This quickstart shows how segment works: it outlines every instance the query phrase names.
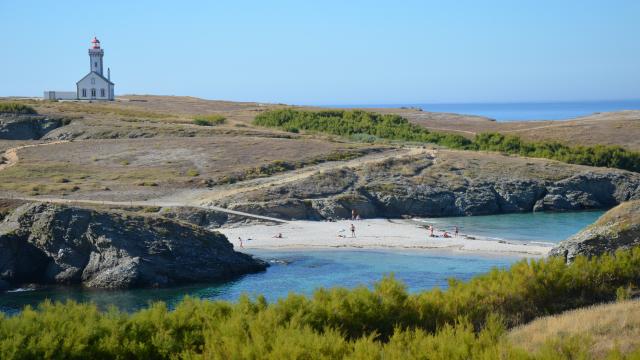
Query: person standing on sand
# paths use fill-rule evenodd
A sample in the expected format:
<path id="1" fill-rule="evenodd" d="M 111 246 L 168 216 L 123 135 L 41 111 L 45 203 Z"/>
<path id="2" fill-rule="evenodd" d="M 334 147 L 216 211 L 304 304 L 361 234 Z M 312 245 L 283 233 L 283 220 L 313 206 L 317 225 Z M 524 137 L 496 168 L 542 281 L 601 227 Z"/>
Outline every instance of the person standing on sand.
<path id="1" fill-rule="evenodd" d="M 353 239 L 354 238 L 356 237 L 355 232 L 355 227 L 353 223 L 351 223 L 350 228 Z"/>
<path id="2" fill-rule="evenodd" d="M 456 238 L 457 238 L 459 234 L 459 230 L 458 226 L 455 226 L 455 228 L 454 233 Z"/>
<path id="3" fill-rule="evenodd" d="M 238 237 L 240 248 L 244 248 L 243 246 L 243 242 L 241 238 L 242 237 Z"/>
<path id="4" fill-rule="evenodd" d="M 430 237 L 434 237 L 434 229 L 433 225 L 429 225 L 430 235 Z"/>

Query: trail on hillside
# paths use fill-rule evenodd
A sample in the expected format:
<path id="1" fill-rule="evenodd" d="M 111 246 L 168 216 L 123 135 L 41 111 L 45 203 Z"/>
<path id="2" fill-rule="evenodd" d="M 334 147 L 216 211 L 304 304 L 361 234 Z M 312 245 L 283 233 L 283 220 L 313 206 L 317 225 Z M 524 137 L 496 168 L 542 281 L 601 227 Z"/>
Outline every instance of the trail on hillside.
<path id="1" fill-rule="evenodd" d="M 69 140 L 62 140 L 58 141 L 42 143 L 23 145 L 7 149 L 2 155 L 4 162 L 0 166 L 0 171 L 4 170 L 18 163 L 19 159 L 18 155 L 18 151 L 23 149 L 35 147 L 47 146 L 65 143 L 69 143 Z"/>
<path id="2" fill-rule="evenodd" d="M 199 205 L 210 204 L 218 200 L 243 193 L 264 189 L 272 186 L 295 182 L 305 179 L 322 171 L 336 170 L 340 169 L 360 167 L 367 164 L 377 163 L 391 159 L 413 156 L 424 155 L 435 157 L 435 150 L 416 147 L 410 148 L 400 148 L 389 150 L 379 153 L 368 155 L 351 160 L 326 162 L 320 164 L 282 173 L 268 177 L 253 179 L 228 185 L 223 185 L 212 188 L 204 192 L 195 193 L 191 200 Z"/>
<path id="3" fill-rule="evenodd" d="M 158 198 L 141 201 L 114 201 L 83 199 L 72 199 L 57 197 L 31 197 L 25 196 L 11 197 L 17 200 L 63 204 L 83 204 L 121 206 L 149 206 L 172 207 L 193 207 L 217 211 L 239 216 L 275 222 L 286 222 L 285 220 L 228 209 L 219 206 L 213 205 L 216 201 L 234 195 L 254 191 L 273 186 L 303 180 L 321 171 L 325 171 L 358 167 L 368 164 L 410 156 L 425 155 L 435 157 L 435 150 L 421 147 L 411 147 L 407 148 L 392 148 L 379 153 L 371 154 L 349 160 L 327 162 L 277 174 L 272 176 L 241 181 L 233 184 L 220 185 L 205 190 L 199 189 L 186 190 Z M 7 149 L 3 155 L 5 162 L 0 165 L 0 172 L 19 163 L 18 151 L 28 148 L 61 144 L 71 142 L 68 140 L 57 141 L 19 146 Z"/>

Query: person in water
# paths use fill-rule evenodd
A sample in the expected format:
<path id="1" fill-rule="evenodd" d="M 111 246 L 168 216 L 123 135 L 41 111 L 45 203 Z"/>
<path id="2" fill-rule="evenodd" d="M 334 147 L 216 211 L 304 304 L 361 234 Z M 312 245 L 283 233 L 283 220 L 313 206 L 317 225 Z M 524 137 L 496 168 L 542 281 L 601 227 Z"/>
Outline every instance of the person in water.
<path id="1" fill-rule="evenodd" d="M 356 236 L 355 231 L 355 227 L 353 223 L 350 226 L 350 228 L 352 236 L 353 237 L 355 238 Z"/>

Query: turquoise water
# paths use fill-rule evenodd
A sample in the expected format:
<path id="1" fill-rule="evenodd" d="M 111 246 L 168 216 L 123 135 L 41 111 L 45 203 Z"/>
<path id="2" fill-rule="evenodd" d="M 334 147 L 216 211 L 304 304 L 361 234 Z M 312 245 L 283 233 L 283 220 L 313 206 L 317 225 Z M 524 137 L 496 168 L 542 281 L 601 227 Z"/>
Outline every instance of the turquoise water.
<path id="1" fill-rule="evenodd" d="M 584 212 L 544 213 L 530 213 L 459 217 L 420 219 L 418 221 L 433 225 L 437 229 L 442 229 L 452 232 L 457 225 L 461 234 L 471 234 L 497 240 L 511 240 L 556 243 L 567 238 L 581 230 L 585 226 L 592 223 L 605 212 L 603 211 L 582 211 Z"/>
<path id="2" fill-rule="evenodd" d="M 559 120 L 563 120 L 592 114 L 598 112 L 604 112 L 626 110 L 640 110 L 640 100 L 621 100 L 617 101 L 593 101 L 571 102 L 532 102 L 510 103 L 455 103 L 443 104 L 391 104 L 347 105 L 329 106 L 343 108 L 357 107 L 362 108 L 390 108 L 411 107 L 420 108 L 425 111 L 453 113 L 482 116 L 501 121 Z"/>
<path id="3" fill-rule="evenodd" d="M 339 286 L 350 287 L 361 285 L 370 287 L 384 276 L 392 273 L 406 284 L 409 290 L 414 292 L 438 286 L 444 289 L 447 285 L 447 279 L 452 277 L 463 280 L 496 267 L 507 267 L 520 258 L 508 255 L 493 256 L 455 253 L 442 250 L 427 251 L 349 250 L 291 250 L 285 251 L 253 250 L 249 253 L 272 263 L 266 272 L 248 275 L 229 282 L 201 284 L 167 289 L 142 289 L 123 291 L 95 291 L 72 288 L 51 287 L 30 291 L 9 292 L 0 295 L 0 312 L 15 313 L 26 305 L 35 305 L 46 299 L 57 301 L 71 299 L 82 302 L 94 302 L 103 309 L 113 305 L 123 310 L 130 311 L 143 308 L 153 301 L 165 301 L 172 307 L 186 295 L 206 299 L 236 300 L 243 292 L 251 295 L 262 294 L 270 301 L 286 296 L 290 291 L 310 295 L 315 288 Z M 458 225 L 463 233 L 468 232 L 484 236 L 517 240 L 556 242 L 578 231 L 599 216 L 603 212 L 580 212 L 582 213 L 525 214 L 429 219 L 438 229 Z"/>

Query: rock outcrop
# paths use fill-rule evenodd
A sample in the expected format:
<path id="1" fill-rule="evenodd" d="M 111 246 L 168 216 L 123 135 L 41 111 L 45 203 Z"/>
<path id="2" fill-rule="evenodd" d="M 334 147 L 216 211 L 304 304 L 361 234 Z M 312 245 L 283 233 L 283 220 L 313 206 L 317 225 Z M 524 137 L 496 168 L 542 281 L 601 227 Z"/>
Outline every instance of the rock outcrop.
<path id="1" fill-rule="evenodd" d="M 627 200 L 640 199 L 640 174 L 627 171 L 572 165 L 545 160 L 502 157 L 503 163 L 499 163 L 500 155 L 470 154 L 460 152 L 454 155 L 472 157 L 461 162 L 452 157 L 453 164 L 428 158 L 395 160 L 360 168 L 335 170 L 315 174 L 306 179 L 238 195 L 222 200 L 216 204 L 237 210 L 286 219 L 318 219 L 350 217 L 353 208 L 363 217 L 390 217 L 413 216 L 430 217 L 479 215 L 539 211 L 571 211 L 593 209 L 607 209 Z"/>
<path id="2" fill-rule="evenodd" d="M 59 284 L 79 284 L 93 288 L 125 288 L 167 286 L 185 283 L 227 279 L 240 275 L 264 270 L 268 265 L 247 255 L 235 251 L 224 235 L 195 226 L 157 216 L 140 216 L 57 205 L 37 203 L 22 205 L 6 217 L 0 225 L 0 285 L 30 283 Z"/>
<path id="3" fill-rule="evenodd" d="M 640 200 L 626 202 L 610 210 L 600 217 L 596 222 L 570 238 L 561 242 L 549 252 L 551 256 L 560 256 L 565 258 L 567 262 L 571 262 L 577 255 L 583 255 L 588 257 L 600 255 L 606 253 L 611 253 L 618 249 L 625 249 L 640 245 Z"/>
<path id="4" fill-rule="evenodd" d="M 41 138 L 51 131 L 65 125 L 69 122 L 67 119 L 47 117 L 48 116 L 32 115 L 24 115 L 0 114 L 0 139 L 9 140 L 36 140 Z"/>

